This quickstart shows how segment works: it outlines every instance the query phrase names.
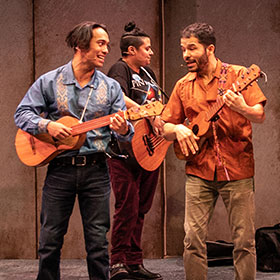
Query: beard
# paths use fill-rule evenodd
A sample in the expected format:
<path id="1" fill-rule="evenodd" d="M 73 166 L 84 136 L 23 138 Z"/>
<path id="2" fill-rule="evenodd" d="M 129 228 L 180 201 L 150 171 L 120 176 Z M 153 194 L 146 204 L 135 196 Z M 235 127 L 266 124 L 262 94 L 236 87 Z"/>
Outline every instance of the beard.
<path id="1" fill-rule="evenodd" d="M 204 72 L 208 65 L 208 61 L 209 61 L 208 57 L 206 53 L 206 49 L 204 49 L 204 53 L 198 58 L 192 60 L 194 61 L 191 61 L 195 63 L 196 67 L 188 67 L 189 72 L 195 72 L 200 73 Z"/>

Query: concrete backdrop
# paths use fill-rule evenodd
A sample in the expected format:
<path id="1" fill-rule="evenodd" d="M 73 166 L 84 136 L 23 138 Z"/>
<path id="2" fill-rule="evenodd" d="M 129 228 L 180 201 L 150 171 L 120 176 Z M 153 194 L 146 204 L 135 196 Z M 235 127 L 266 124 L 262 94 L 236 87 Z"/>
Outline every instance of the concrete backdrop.
<path id="1" fill-rule="evenodd" d="M 39 219 L 41 191 L 46 169 L 26 167 L 18 160 L 14 146 L 14 140 L 17 130 L 13 121 L 13 115 L 16 107 L 33 81 L 42 74 L 67 62 L 72 56 L 72 51 L 67 48 L 64 40 L 67 33 L 75 24 L 85 20 L 95 20 L 106 24 L 110 34 L 112 51 L 108 57 L 102 70 L 106 73 L 109 68 L 119 57 L 119 40 L 124 24 L 133 19 L 151 36 L 155 54 L 151 65 L 166 93 L 170 94 L 176 81 L 186 73 L 186 69 L 180 66 L 183 62 L 179 46 L 180 30 L 194 21 L 207 21 L 215 27 L 217 36 L 217 56 L 226 62 L 249 66 L 255 62 L 269 76 L 267 85 L 261 79 L 259 83 L 268 99 L 266 109 L 267 119 L 263 125 L 254 125 L 254 137 L 256 168 L 256 227 L 271 225 L 279 222 L 280 215 L 279 198 L 279 160 L 280 156 L 279 139 L 280 128 L 279 124 L 280 86 L 279 78 L 280 70 L 278 61 L 280 56 L 280 2 L 276 0 L 263 1 L 259 0 L 214 1 L 200 0 L 144 0 L 140 1 L 126 0 L 81 1 L 69 0 L 0 0 L 0 62 L 1 68 L 0 83 L 1 129 L 0 138 L 2 142 L 0 176 L 0 258 L 36 258 L 39 228 Z M 182 254 L 183 249 L 184 181 L 184 163 L 176 159 L 170 146 L 162 171 L 152 209 L 148 215 L 145 224 L 143 242 L 144 253 L 146 258 L 158 258 Z M 77 205 L 76 205 L 65 240 L 62 258 L 83 258 L 85 254 L 81 222 Z M 209 230 L 209 240 L 221 239 L 231 241 L 224 207 L 219 199 Z M 111 208 L 113 212 L 114 198 L 112 194 Z"/>

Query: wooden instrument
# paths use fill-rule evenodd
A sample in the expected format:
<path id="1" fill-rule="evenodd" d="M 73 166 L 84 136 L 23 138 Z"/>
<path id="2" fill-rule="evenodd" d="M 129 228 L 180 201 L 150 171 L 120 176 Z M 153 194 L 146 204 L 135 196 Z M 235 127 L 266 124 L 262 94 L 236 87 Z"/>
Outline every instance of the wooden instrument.
<path id="1" fill-rule="evenodd" d="M 32 135 L 20 129 L 17 132 L 15 140 L 16 151 L 19 158 L 23 163 L 29 166 L 42 166 L 48 163 L 59 154 L 67 150 L 77 150 L 82 146 L 86 138 L 86 132 L 95 129 L 106 126 L 110 124 L 110 118 L 115 116 L 117 114 L 128 120 L 137 120 L 149 116 L 161 115 L 164 105 L 158 101 L 157 101 L 137 107 L 134 107 L 127 110 L 88 121 L 79 124 L 79 120 L 73 117 L 67 116 L 61 118 L 56 121 L 72 128 L 72 135 L 62 140 L 55 139 L 47 133 L 44 133 L 36 135 Z"/>
<path id="2" fill-rule="evenodd" d="M 158 168 L 164 159 L 167 151 L 169 147 L 174 141 L 168 141 L 164 139 L 164 138 L 160 136 L 156 136 L 150 123 L 147 119 L 143 119 L 137 122 L 134 126 L 135 130 L 135 133 L 132 140 L 132 147 L 134 155 L 137 161 L 141 167 L 148 171 L 152 171 Z"/>

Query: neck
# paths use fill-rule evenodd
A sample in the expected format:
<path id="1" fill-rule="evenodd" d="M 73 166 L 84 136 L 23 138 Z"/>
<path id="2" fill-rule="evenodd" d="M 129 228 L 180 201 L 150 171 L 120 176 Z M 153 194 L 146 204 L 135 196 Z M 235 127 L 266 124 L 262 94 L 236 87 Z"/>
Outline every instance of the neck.
<path id="1" fill-rule="evenodd" d="M 95 69 L 89 69 L 89 67 L 81 61 L 81 60 L 74 56 L 73 60 L 72 61 L 72 66 L 75 78 L 82 87 L 86 85 L 91 79 L 91 78 L 95 71 Z"/>
<path id="2" fill-rule="evenodd" d="M 139 66 L 134 63 L 133 64 L 132 58 L 129 54 L 127 57 L 123 57 L 122 60 L 134 71 L 138 73 L 140 72 L 140 66 Z"/>
<path id="3" fill-rule="evenodd" d="M 214 77 L 214 74 L 216 70 L 217 65 L 217 61 L 215 57 L 209 57 L 208 63 L 205 68 L 203 72 L 202 70 L 199 74 L 199 76 L 200 76 L 204 79 L 209 81 L 210 80 Z"/>

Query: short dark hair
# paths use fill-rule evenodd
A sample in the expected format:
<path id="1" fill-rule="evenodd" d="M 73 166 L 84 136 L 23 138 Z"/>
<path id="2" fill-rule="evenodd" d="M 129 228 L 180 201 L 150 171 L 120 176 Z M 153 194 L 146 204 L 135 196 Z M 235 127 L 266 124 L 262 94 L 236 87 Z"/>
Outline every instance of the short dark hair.
<path id="1" fill-rule="evenodd" d="M 215 46 L 216 46 L 216 39 L 214 29 L 212 26 L 206 23 L 193 23 L 185 28 L 181 33 L 181 37 L 184 38 L 189 38 L 192 36 L 196 37 L 199 41 L 199 43 L 200 43 L 207 47 L 208 46 L 212 44 Z"/>
<path id="2" fill-rule="evenodd" d="M 120 42 L 120 47 L 122 56 L 127 56 L 128 48 L 130 46 L 134 46 L 137 50 L 143 43 L 143 38 L 147 38 L 146 37 L 150 38 L 150 36 L 144 31 L 137 27 L 134 21 L 132 21 L 125 25 L 124 29 L 125 31 L 121 37 Z"/>
<path id="3" fill-rule="evenodd" d="M 101 28 L 105 30 L 108 33 L 106 26 L 102 24 L 95 22 L 90 21 L 86 21 L 79 24 L 74 27 L 68 34 L 65 40 L 67 44 L 69 47 L 74 49 L 74 51 L 76 47 L 78 47 L 83 50 L 88 50 L 90 46 L 90 42 L 93 36 L 92 34 L 92 30 L 96 28 Z"/>

